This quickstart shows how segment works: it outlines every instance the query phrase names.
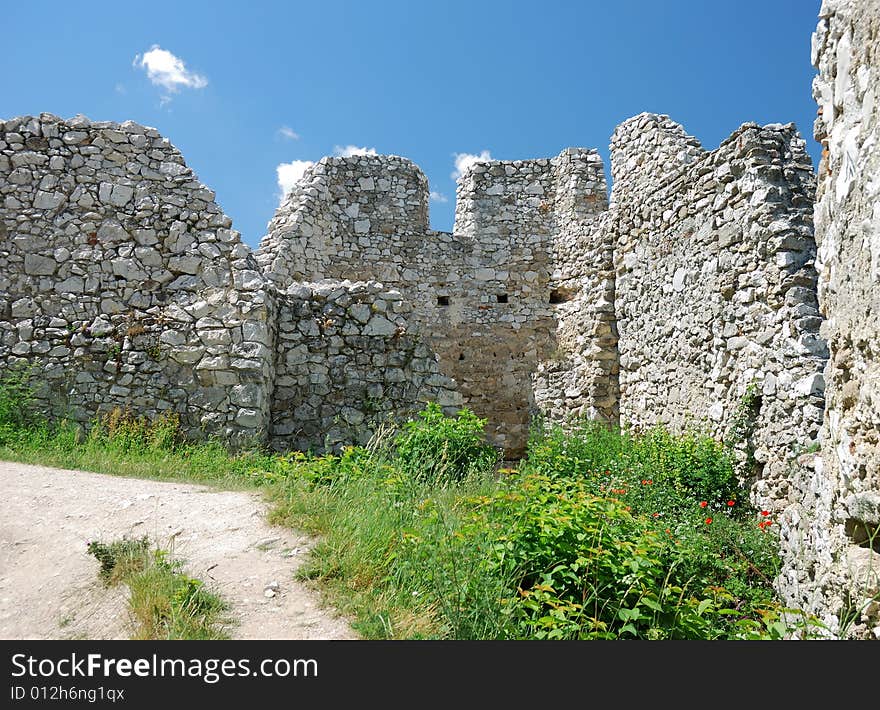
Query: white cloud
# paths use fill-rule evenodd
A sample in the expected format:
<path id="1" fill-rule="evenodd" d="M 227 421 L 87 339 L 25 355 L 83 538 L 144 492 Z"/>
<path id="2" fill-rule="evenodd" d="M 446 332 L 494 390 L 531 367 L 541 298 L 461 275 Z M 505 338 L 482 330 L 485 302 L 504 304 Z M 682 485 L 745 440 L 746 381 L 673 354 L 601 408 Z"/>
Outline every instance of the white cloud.
<path id="1" fill-rule="evenodd" d="M 278 134 L 282 137 L 289 140 L 299 140 L 300 135 L 291 128 L 285 125 L 278 129 Z"/>
<path id="2" fill-rule="evenodd" d="M 358 155 L 377 155 L 377 152 L 375 148 L 360 147 L 352 145 L 343 146 L 335 145 L 333 151 L 333 155 L 339 157 L 350 157 Z"/>
<path id="3" fill-rule="evenodd" d="M 277 181 L 280 192 L 280 198 L 282 201 L 287 194 L 300 179 L 308 168 L 315 164 L 313 161 L 303 160 L 295 160 L 288 163 L 281 163 L 276 167 Z"/>
<path id="4" fill-rule="evenodd" d="M 440 203 L 448 203 L 448 197 L 444 194 L 437 191 L 430 191 L 430 200 Z"/>
<path id="5" fill-rule="evenodd" d="M 133 64 L 136 68 L 145 69 L 148 78 L 154 85 L 162 87 L 170 93 L 176 93 L 182 88 L 203 89 L 208 83 L 207 78 L 187 69 L 183 60 L 155 44 L 144 55 L 136 55 Z"/>
<path id="6" fill-rule="evenodd" d="M 488 161 L 492 159 L 490 152 L 484 149 L 480 154 L 458 153 L 453 153 L 455 169 L 451 176 L 454 181 L 460 178 L 469 167 L 475 163 Z"/>

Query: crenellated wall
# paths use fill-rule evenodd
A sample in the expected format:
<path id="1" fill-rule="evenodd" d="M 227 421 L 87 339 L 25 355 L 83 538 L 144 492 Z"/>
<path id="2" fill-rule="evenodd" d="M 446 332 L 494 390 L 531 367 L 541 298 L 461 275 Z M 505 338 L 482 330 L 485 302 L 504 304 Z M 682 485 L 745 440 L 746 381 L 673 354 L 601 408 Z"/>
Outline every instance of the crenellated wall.
<path id="1" fill-rule="evenodd" d="M 594 229 L 607 200 L 602 162 L 594 150 L 568 149 L 556 158 L 521 161 L 492 161 L 473 166 L 459 181 L 455 230 L 451 234 L 427 229 L 428 184 L 418 167 L 397 156 L 362 156 L 323 159 L 306 173 L 274 217 L 256 257 L 279 287 L 287 287 L 298 279 L 375 279 L 399 291 L 413 306 L 412 318 L 439 359 L 441 371 L 454 380 L 467 405 L 488 421 L 490 439 L 514 457 L 523 452 L 531 416 L 537 409 L 552 409 L 554 414 L 581 412 L 616 422 L 610 253 L 608 239 Z"/>
<path id="2" fill-rule="evenodd" d="M 0 370 L 26 363 L 37 369 L 42 407 L 54 415 L 85 423 L 117 406 L 149 417 L 166 412 L 180 413 L 185 433 L 191 437 L 218 436 L 235 445 L 258 441 L 280 448 L 322 449 L 366 440 L 380 419 L 406 417 L 431 399 L 453 410 L 461 401 L 453 382 L 438 372 L 436 357 L 406 317 L 411 308 L 399 294 L 374 283 L 322 285 L 284 284 L 274 269 L 293 264 L 300 279 L 307 263 L 296 254 L 261 267 L 214 200 L 214 194 L 198 181 L 177 150 L 155 130 L 130 123 L 93 122 L 81 117 L 67 121 L 45 114 L 0 123 Z M 394 212 L 417 211 L 396 181 L 391 196 L 380 176 L 376 187 L 387 199 L 365 204 L 361 216 L 383 233 L 399 218 Z M 312 245 L 326 243 L 325 252 L 313 247 L 309 255 L 331 254 L 337 245 L 329 231 L 314 231 Z M 341 180 L 326 193 L 339 195 Z M 351 226 L 354 235 L 361 232 L 358 219 Z"/>
<path id="3" fill-rule="evenodd" d="M 357 361 L 355 342 L 396 359 L 420 360 L 405 389 L 383 381 L 381 403 L 369 395 L 371 409 L 407 412 L 431 394 L 468 405 L 488 421 L 490 439 L 514 458 L 523 452 L 531 419 L 538 411 L 560 422 L 573 415 L 640 426 L 659 421 L 678 426 L 707 417 L 721 435 L 750 381 L 762 387 L 757 456 L 775 472 L 759 477 L 758 496 L 778 499 L 785 491 L 784 471 L 775 465 L 814 437 L 820 415 L 822 340 L 816 337 L 809 164 L 793 128 L 745 126 L 710 154 L 669 119 L 645 114 L 622 124 L 612 142 L 615 190 L 609 209 L 602 161 L 594 150 L 569 148 L 553 159 L 477 162 L 460 178 L 454 233 L 427 229 L 428 180 L 412 162 L 396 156 L 327 157 L 309 169 L 278 211 L 257 253 L 252 254 L 174 148 L 153 130 L 137 126 L 26 118 L 4 123 L 4 243 L 8 276 L 0 283 L 8 304 L 2 340 L 10 359 L 39 356 L 52 387 L 83 422 L 110 406 L 127 406 L 147 414 L 172 409 L 184 415 L 189 432 L 256 437 L 277 446 L 321 447 L 343 429 L 354 438 L 355 424 L 338 429 L 339 417 L 362 404 L 382 365 Z M 360 339 L 362 325 L 346 316 L 352 285 L 329 288 L 308 283 L 347 280 L 379 282 L 381 291 L 400 295 L 367 304 L 389 303 L 407 337 L 383 343 Z M 324 360 L 346 356 L 351 382 L 339 387 Z M 347 329 L 315 340 L 315 322 L 328 318 Z M 420 359 L 436 360 L 436 372 Z"/>
<path id="4" fill-rule="evenodd" d="M 409 160 L 395 156 L 361 155 L 343 158 L 327 156 L 310 168 L 288 194 L 271 221 L 256 256 L 265 273 L 282 289 L 297 281 L 312 281 L 328 278 L 374 279 L 391 284 L 408 280 L 405 271 L 418 267 L 425 244 L 424 237 L 428 230 L 428 185 L 424 174 Z"/>

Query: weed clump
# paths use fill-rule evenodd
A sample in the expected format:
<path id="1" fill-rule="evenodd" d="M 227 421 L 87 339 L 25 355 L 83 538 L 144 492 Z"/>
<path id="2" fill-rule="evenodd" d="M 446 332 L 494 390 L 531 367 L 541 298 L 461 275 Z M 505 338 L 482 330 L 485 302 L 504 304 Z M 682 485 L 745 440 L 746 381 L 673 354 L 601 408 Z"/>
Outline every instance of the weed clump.
<path id="1" fill-rule="evenodd" d="M 130 589 L 129 609 L 135 624 L 133 638 L 142 640 L 193 639 L 218 639 L 229 638 L 224 629 L 224 614 L 229 606 L 216 594 L 206 588 L 203 582 L 186 574 L 181 560 L 174 559 L 167 550 L 152 547 L 147 536 L 136 539 L 124 538 L 107 543 L 96 541 L 89 542 L 86 550 L 100 562 L 100 576 L 109 585 L 123 583 Z"/>
<path id="2" fill-rule="evenodd" d="M 116 407 L 95 419 L 89 433 L 89 438 L 92 442 L 124 453 L 133 450 L 172 451 L 183 439 L 180 429 L 180 418 L 177 413 L 167 412 L 152 418 L 145 416 L 136 416 L 126 409 Z"/>
<path id="3" fill-rule="evenodd" d="M 453 417 L 447 417 L 437 403 L 429 403 L 417 417 L 406 422 L 395 440 L 395 449 L 400 468 L 414 478 L 425 481 L 459 481 L 470 475 L 483 473 L 492 469 L 499 459 L 498 452 L 486 442 L 484 428 L 487 420 L 478 418 L 471 410 L 462 409 Z"/>
<path id="4" fill-rule="evenodd" d="M 4 371 L 0 377 L 0 445 L 20 440 L 25 433 L 44 430 L 46 426 L 45 418 L 39 412 L 37 399 L 35 395 L 36 381 L 34 368 L 26 366 L 15 366 Z"/>
<path id="5" fill-rule="evenodd" d="M 143 570 L 147 563 L 149 548 L 149 541 L 147 537 L 132 539 L 126 537 L 109 543 L 94 541 L 89 542 L 87 546 L 88 553 L 95 557 L 100 564 L 99 574 L 107 584 L 114 584 L 129 577 L 134 574 Z"/>

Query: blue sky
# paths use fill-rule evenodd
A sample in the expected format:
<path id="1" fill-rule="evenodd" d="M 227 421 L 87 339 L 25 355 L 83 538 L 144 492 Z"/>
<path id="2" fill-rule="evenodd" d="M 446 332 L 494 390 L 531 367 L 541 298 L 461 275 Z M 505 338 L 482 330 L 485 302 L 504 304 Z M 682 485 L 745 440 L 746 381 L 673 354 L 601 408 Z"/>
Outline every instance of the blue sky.
<path id="1" fill-rule="evenodd" d="M 132 120 L 157 128 L 178 147 L 251 246 L 256 246 L 279 200 L 278 167 L 289 177 L 299 163 L 358 148 L 407 156 L 428 175 L 432 190 L 431 221 L 435 229 L 452 229 L 455 195 L 455 156 L 488 154 L 497 159 L 548 158 L 568 146 L 598 147 L 608 165 L 608 142 L 616 124 L 644 110 L 668 114 L 711 149 L 743 122 L 796 122 L 816 163 L 819 152 L 811 134 L 816 109 L 811 97 L 810 35 L 815 25 L 820 0 L 634 0 L 531 1 L 445 0 L 437 2 L 311 0 L 307 2 L 162 2 L 94 4 L 49 1 L 8 3 L 4 6 L 4 66 L 0 75 L 0 119 L 48 111 L 67 118 L 81 112 L 94 120 Z"/>

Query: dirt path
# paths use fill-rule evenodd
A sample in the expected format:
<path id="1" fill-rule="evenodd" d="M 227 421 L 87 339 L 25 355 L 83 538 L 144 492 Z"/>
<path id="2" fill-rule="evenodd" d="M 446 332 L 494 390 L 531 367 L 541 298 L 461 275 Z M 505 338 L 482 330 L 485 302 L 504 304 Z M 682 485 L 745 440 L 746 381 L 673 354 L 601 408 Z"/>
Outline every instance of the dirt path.
<path id="1" fill-rule="evenodd" d="M 316 595 L 292 578 L 311 540 L 288 529 L 273 527 L 266 522 L 266 505 L 256 493 L 218 491 L 198 485 L 152 481 L 27 465 L 0 461 L 0 639 L 86 638 L 91 639 L 129 638 L 125 587 L 106 590 L 98 579 L 98 562 L 86 553 L 86 543 L 97 538 L 107 542 L 125 535 L 149 538 L 184 559 L 187 572 L 207 583 L 230 603 L 236 623 L 228 629 L 235 639 L 336 639 L 357 638 L 345 621 L 319 605 Z"/>

